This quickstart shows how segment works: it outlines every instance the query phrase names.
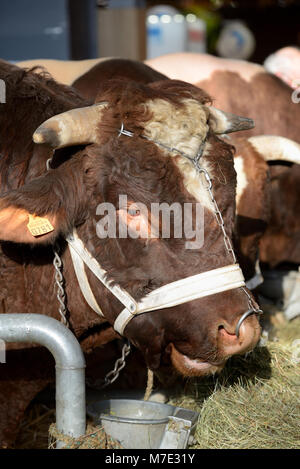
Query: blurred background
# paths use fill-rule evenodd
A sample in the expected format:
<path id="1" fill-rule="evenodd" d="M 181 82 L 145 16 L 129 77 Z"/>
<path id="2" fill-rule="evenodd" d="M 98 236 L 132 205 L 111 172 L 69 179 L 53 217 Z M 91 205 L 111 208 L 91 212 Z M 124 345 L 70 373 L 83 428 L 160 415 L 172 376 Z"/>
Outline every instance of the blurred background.
<path id="1" fill-rule="evenodd" d="M 289 45 L 300 46 L 300 0 L 176 0 L 172 1 L 140 0 L 0 0 L 0 57 L 6 60 L 15 61 L 40 58 L 49 59 L 76 60 L 110 56 L 142 60 L 173 52 L 206 52 L 223 57 L 249 60 L 262 64 L 266 57 L 276 50 Z"/>

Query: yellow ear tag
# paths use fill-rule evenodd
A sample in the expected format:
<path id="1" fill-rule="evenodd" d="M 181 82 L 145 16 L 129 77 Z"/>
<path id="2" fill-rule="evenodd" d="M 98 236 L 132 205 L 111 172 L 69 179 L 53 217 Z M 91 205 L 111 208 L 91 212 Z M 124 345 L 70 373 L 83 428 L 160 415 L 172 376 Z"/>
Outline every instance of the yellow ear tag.
<path id="1" fill-rule="evenodd" d="M 55 229 L 54 228 L 48 219 L 29 214 L 29 222 L 27 225 L 27 227 L 31 234 L 35 237 L 47 234 L 47 233 L 51 232 Z"/>

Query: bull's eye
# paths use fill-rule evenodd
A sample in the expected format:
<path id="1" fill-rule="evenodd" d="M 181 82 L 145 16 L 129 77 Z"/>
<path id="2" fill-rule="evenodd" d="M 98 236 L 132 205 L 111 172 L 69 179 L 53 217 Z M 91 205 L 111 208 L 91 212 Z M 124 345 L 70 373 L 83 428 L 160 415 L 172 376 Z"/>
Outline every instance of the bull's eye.
<path id="1" fill-rule="evenodd" d="M 118 216 L 121 223 L 127 225 L 127 232 L 132 239 L 136 239 L 140 238 L 144 239 L 148 239 L 152 233 L 149 225 L 147 207 L 133 201 L 129 201 L 126 205 L 121 206 L 118 211 Z"/>
<path id="2" fill-rule="evenodd" d="M 133 217 L 141 215 L 140 214 L 140 210 L 138 209 L 133 208 L 129 208 L 128 210 L 128 214 Z"/>

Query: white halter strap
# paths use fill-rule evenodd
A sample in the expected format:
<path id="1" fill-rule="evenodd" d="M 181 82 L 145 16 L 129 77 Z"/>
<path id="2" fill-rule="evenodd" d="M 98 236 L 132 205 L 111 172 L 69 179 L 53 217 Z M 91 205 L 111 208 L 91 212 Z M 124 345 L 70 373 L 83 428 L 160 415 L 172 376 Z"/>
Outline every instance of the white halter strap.
<path id="1" fill-rule="evenodd" d="M 172 307 L 181 304 L 200 298 L 240 287 L 245 286 L 245 282 L 243 274 L 238 264 L 234 264 L 215 269 L 179 280 L 165 285 L 151 292 L 138 303 L 136 312 L 132 313 L 125 307 L 114 322 L 114 329 L 122 335 L 127 324 L 137 315 L 151 311 Z"/>
<path id="2" fill-rule="evenodd" d="M 107 273 L 92 256 L 85 247 L 83 243 L 78 236 L 75 229 L 72 235 L 68 236 L 66 239 L 68 243 L 77 279 L 83 295 L 87 302 L 94 311 L 100 315 L 104 316 L 94 296 L 89 284 L 84 267 L 85 263 L 94 274 L 119 300 L 125 307 L 115 320 L 114 329 L 121 335 L 123 335 L 125 328 L 131 319 L 140 314 L 160 309 L 168 308 L 207 296 L 245 286 L 245 282 L 243 274 L 238 264 L 234 264 L 212 270 L 172 282 L 161 287 L 151 292 L 143 298 L 138 303 L 123 289 L 118 285 L 111 286 L 109 281 L 106 278 Z"/>

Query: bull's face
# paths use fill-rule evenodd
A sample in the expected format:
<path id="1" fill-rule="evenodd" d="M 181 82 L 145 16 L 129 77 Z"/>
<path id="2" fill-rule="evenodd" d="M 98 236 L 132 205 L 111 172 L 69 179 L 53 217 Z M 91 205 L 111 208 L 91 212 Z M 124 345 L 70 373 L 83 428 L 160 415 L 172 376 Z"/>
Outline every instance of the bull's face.
<path id="1" fill-rule="evenodd" d="M 149 86 L 135 85 L 104 88 L 100 96 L 101 105 L 92 107 L 86 118 L 83 109 L 57 117 L 41 126 L 35 135 L 35 140 L 41 143 L 52 142 L 55 147 L 88 142 L 92 143 L 55 169 L 2 198 L 0 210 L 1 225 L 0 238 L 17 242 L 40 243 L 53 242 L 59 235 L 68 236 L 76 226 L 80 237 L 90 252 L 108 273 L 108 277 L 138 300 L 157 288 L 174 281 L 233 263 L 231 255 L 225 248 L 224 235 L 216 220 L 213 203 L 207 192 L 204 181 L 187 157 L 193 158 L 202 146 L 201 166 L 208 170 L 213 181 L 213 193 L 223 214 L 226 232 L 231 238 L 235 208 L 235 176 L 231 147 L 218 139 L 214 134 L 229 131 L 240 125 L 236 117 L 221 115 L 205 106 L 206 96 L 190 85 L 174 82 L 164 82 Z M 251 350 L 259 338 L 260 328 L 255 315 L 248 317 L 242 324 L 238 338 L 235 334 L 235 328 L 242 314 L 249 308 L 247 295 L 240 289 L 234 289 L 171 307 L 145 313 L 133 319 L 127 326 L 124 334 L 142 351 L 149 367 L 156 369 L 163 363 L 172 363 L 177 370 L 187 376 L 207 374 L 221 368 L 230 355 Z M 113 324 L 123 305 L 88 271 L 89 280 L 94 294 L 108 321 Z M 53 230 L 35 238 L 27 226 L 31 215 L 37 215 L 48 221 Z M 169 227 L 165 226 L 160 214 L 153 213 L 153 205 L 162 202 L 167 211 L 176 204 L 181 217 L 171 215 L 167 220 Z M 134 135 L 117 134 L 122 122 Z M 190 220 L 193 234 L 180 231 Z M 108 212 L 110 207 L 115 208 L 109 219 Z"/>

